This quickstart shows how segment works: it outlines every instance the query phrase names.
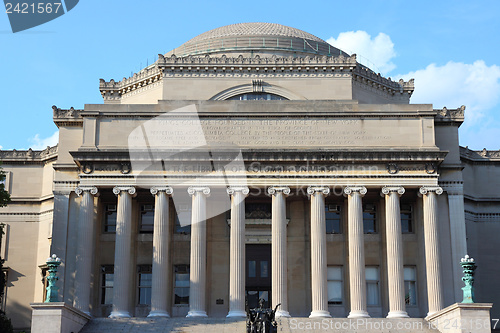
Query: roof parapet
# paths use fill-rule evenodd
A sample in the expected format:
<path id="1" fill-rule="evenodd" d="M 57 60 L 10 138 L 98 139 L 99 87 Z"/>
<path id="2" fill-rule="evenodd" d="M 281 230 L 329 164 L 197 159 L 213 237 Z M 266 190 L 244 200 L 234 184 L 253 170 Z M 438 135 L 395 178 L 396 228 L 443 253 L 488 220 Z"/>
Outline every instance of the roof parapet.
<path id="1" fill-rule="evenodd" d="M 57 157 L 58 149 L 58 145 L 51 147 L 48 146 L 45 150 L 32 150 L 32 149 L 17 151 L 19 150 L 0 150 L 0 160 L 3 162 L 43 162 L 53 158 Z"/>
<path id="2" fill-rule="evenodd" d="M 63 126 L 83 126 L 83 119 L 81 113 L 84 111 L 80 109 L 75 109 L 72 107 L 69 109 L 61 109 L 54 105 L 52 106 L 53 112 L 53 121 L 58 127 Z"/>
<path id="3" fill-rule="evenodd" d="M 477 151 L 469 149 L 468 146 L 464 147 L 460 146 L 460 156 L 463 158 L 473 161 L 500 161 L 500 150 L 488 150 L 484 147 L 483 150 L 479 150 Z"/>
<path id="4" fill-rule="evenodd" d="M 435 121 L 440 122 L 449 122 L 458 123 L 459 126 L 463 123 L 465 115 L 465 112 L 466 106 L 462 105 L 460 108 L 454 109 L 449 109 L 445 107 L 441 109 L 435 109 L 433 110 L 437 112 L 436 118 L 435 116 Z"/>

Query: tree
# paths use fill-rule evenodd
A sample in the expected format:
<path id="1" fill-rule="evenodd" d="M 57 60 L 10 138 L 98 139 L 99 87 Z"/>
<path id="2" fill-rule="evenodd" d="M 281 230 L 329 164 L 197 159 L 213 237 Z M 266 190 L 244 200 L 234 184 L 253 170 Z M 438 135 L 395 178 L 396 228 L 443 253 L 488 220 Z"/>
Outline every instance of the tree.
<path id="1" fill-rule="evenodd" d="M 4 172 L 1 167 L 1 162 L 0 165 L 0 207 L 3 207 L 10 203 L 10 197 L 9 193 L 5 190 L 5 186 L 4 182 L 6 177 Z"/>

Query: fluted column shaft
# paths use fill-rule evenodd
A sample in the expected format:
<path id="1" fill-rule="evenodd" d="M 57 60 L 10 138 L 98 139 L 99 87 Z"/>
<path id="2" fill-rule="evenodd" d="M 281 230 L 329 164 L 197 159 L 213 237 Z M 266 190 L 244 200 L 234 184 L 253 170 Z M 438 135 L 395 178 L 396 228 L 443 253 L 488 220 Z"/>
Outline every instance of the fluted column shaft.
<path id="1" fill-rule="evenodd" d="M 331 316 L 328 310 L 327 270 L 326 243 L 326 228 L 325 205 L 325 197 L 330 191 L 328 187 L 312 186 L 307 189 L 307 193 L 311 195 L 311 269 L 312 311 L 309 317 L 314 318 L 322 317 L 327 318 Z"/>
<path id="2" fill-rule="evenodd" d="M 231 197 L 231 219 L 230 242 L 230 274 L 229 297 L 229 312 L 227 317 L 246 317 L 245 306 L 245 218 L 245 203 L 244 205 L 245 196 L 249 194 L 249 187 L 228 187 L 227 192 Z"/>
<path id="3" fill-rule="evenodd" d="M 405 307 L 403 259 L 403 245 L 401 225 L 400 204 L 400 197 L 405 191 L 403 187 L 384 187 L 381 194 L 385 196 L 386 210 L 386 231 L 387 253 L 388 284 L 389 304 L 389 312 L 386 318 L 404 318 L 408 317 Z"/>
<path id="4" fill-rule="evenodd" d="M 78 235 L 76 260 L 75 291 L 74 306 L 90 316 L 90 292 L 92 265 L 94 246 L 93 242 L 95 229 L 94 222 L 94 196 L 98 191 L 96 187 L 90 186 L 80 186 L 75 191 L 77 195 L 82 197 L 80 207 L 78 226 Z"/>
<path id="5" fill-rule="evenodd" d="M 420 193 L 423 197 L 424 229 L 425 254 L 426 264 L 427 284 L 429 315 L 434 313 L 443 309 L 443 297 L 441 283 L 440 262 L 438 234 L 438 220 L 437 216 L 438 212 L 437 201 L 437 195 L 443 194 L 443 190 L 439 187 L 420 187 Z"/>
<path id="6" fill-rule="evenodd" d="M 190 308 L 187 317 L 207 317 L 206 310 L 206 198 L 210 193 L 209 187 L 189 187 L 188 192 L 192 197 L 191 241 L 190 270 L 190 295 L 189 302 Z"/>
<path id="7" fill-rule="evenodd" d="M 364 244 L 363 217 L 362 198 L 367 192 L 366 187 L 346 187 L 343 192 L 348 198 L 348 236 L 350 291 L 350 297 L 351 309 L 348 318 L 365 318 L 369 317 L 366 304 L 366 289 L 365 266 Z"/>
<path id="8" fill-rule="evenodd" d="M 169 210 L 169 196 L 173 194 L 172 187 L 153 187 L 150 191 L 155 197 L 154 229 L 153 232 L 153 254 L 152 271 L 151 310 L 148 317 L 169 317 L 168 308 L 168 301 L 170 298 L 170 273 L 169 275 L 170 259 L 169 249 L 170 243 Z"/>
<path id="9" fill-rule="evenodd" d="M 132 196 L 136 194 L 136 189 L 133 187 L 115 187 L 112 192 L 118 196 L 117 210 L 116 227 L 115 253 L 114 270 L 113 301 L 113 309 L 109 317 L 130 317 L 129 308 L 130 301 L 129 297 L 131 289 L 131 261 L 132 257 L 131 252 L 132 218 Z"/>
<path id="10" fill-rule="evenodd" d="M 290 188 L 285 186 L 268 187 L 268 193 L 272 195 L 272 272 L 272 305 L 274 309 L 277 304 L 281 304 L 276 313 L 276 317 L 290 317 L 288 310 L 287 283 L 287 236 L 286 205 L 285 196 L 290 193 Z"/>

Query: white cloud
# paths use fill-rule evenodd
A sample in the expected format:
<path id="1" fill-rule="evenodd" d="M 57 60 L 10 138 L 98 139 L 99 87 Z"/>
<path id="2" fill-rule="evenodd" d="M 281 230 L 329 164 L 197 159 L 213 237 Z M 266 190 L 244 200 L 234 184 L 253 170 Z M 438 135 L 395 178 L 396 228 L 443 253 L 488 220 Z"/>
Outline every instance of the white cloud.
<path id="1" fill-rule="evenodd" d="M 3 149 L 3 146 L 0 145 L 0 150 Z"/>
<path id="2" fill-rule="evenodd" d="M 451 108 L 455 108 L 465 104 L 467 108 L 466 113 L 466 125 L 472 125 L 479 119 L 486 116 L 500 101 L 500 67 L 496 65 L 487 66 L 484 61 L 478 60 L 471 64 L 458 63 L 451 61 L 441 67 L 431 63 L 424 69 L 419 70 L 400 76 L 407 80 L 414 77 L 415 81 L 415 90 L 410 103 L 432 103 L 436 109 L 444 106 Z"/>
<path id="3" fill-rule="evenodd" d="M 58 144 L 59 136 L 59 131 L 56 131 L 54 134 L 49 137 L 45 138 L 40 138 L 39 134 L 37 134 L 32 138 L 28 140 L 31 144 L 31 148 L 34 150 L 42 150 L 47 148 L 47 146 L 51 146 L 50 147 L 54 146 Z"/>
<path id="4" fill-rule="evenodd" d="M 357 61 L 376 71 L 377 69 L 383 74 L 387 74 L 397 66 L 391 61 L 396 55 L 393 42 L 389 36 L 383 33 L 379 33 L 376 37 L 372 38 L 367 32 L 359 30 L 340 33 L 337 38 L 332 37 L 327 40 L 328 43 L 348 53 L 357 53 Z"/>

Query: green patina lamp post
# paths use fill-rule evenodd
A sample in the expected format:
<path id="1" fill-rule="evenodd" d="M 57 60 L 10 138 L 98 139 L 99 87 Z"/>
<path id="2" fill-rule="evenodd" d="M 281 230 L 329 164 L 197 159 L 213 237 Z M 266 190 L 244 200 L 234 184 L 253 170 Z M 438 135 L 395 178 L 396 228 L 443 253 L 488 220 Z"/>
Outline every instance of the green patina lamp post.
<path id="1" fill-rule="evenodd" d="M 48 287 L 46 288 L 47 292 L 47 296 L 45 302 L 45 303 L 58 302 L 58 289 L 59 289 L 56 285 L 57 279 L 58 281 L 57 272 L 58 268 L 61 263 L 61 259 L 54 254 L 53 253 L 52 257 L 48 258 L 46 262 L 48 267 L 49 275 L 47 278 L 48 282 Z"/>
<path id="2" fill-rule="evenodd" d="M 473 285 L 474 281 L 474 272 L 477 267 L 473 258 L 471 258 L 466 254 L 465 257 L 461 259 L 461 265 L 463 269 L 464 277 L 463 275 L 462 279 L 465 284 L 465 287 L 462 287 L 463 293 L 463 299 L 462 303 L 474 303 L 474 289 Z"/>

